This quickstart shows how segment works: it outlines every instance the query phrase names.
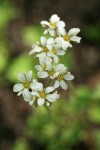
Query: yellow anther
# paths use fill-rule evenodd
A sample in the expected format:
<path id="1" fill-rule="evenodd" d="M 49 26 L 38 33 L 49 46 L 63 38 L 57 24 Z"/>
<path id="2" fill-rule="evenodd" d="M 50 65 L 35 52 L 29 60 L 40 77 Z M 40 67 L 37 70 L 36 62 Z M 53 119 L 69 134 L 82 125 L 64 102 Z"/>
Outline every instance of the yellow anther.
<path id="1" fill-rule="evenodd" d="M 54 22 L 50 22 L 50 26 L 54 29 L 56 28 L 56 23 Z"/>
<path id="2" fill-rule="evenodd" d="M 46 96 L 45 92 L 43 90 L 41 93 L 40 91 L 40 96 L 41 98 L 45 98 Z"/>
<path id="3" fill-rule="evenodd" d="M 66 41 L 70 41 L 70 38 L 68 34 L 67 34 L 63 36 L 64 40 Z"/>
<path id="4" fill-rule="evenodd" d="M 50 71 L 49 74 L 51 76 L 53 76 L 54 72 L 55 71 Z"/>
<path id="5" fill-rule="evenodd" d="M 48 52 L 48 48 L 46 47 L 44 47 L 44 52 Z"/>
<path id="6" fill-rule="evenodd" d="M 52 49 L 52 52 L 55 56 L 57 54 L 57 50 L 56 49 Z"/>
<path id="7" fill-rule="evenodd" d="M 57 79 L 60 81 L 61 80 L 63 80 L 63 76 L 62 75 L 58 75 Z"/>
<path id="8" fill-rule="evenodd" d="M 45 64 L 44 66 L 43 64 L 42 69 L 45 70 L 46 68 Z"/>
<path id="9" fill-rule="evenodd" d="M 23 84 L 25 88 L 29 88 L 30 86 L 30 82 L 28 81 L 24 81 L 24 83 Z"/>

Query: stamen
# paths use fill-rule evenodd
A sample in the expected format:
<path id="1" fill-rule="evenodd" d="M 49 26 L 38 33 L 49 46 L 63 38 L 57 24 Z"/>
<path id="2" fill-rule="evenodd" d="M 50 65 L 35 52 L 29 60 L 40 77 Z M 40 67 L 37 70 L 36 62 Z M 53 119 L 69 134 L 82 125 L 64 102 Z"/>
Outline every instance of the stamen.
<path id="1" fill-rule="evenodd" d="M 60 81 L 61 80 L 63 80 L 63 76 L 62 75 L 58 75 L 57 79 Z"/>
<path id="2" fill-rule="evenodd" d="M 43 65 L 42 68 L 44 71 L 46 69 L 46 65 Z"/>
<path id="3" fill-rule="evenodd" d="M 70 38 L 68 34 L 67 34 L 63 36 L 64 40 L 66 41 L 70 41 Z"/>
<path id="4" fill-rule="evenodd" d="M 49 74 L 51 76 L 53 76 L 54 72 L 55 71 L 50 71 Z"/>
<path id="5" fill-rule="evenodd" d="M 44 52 L 48 52 L 49 51 L 47 47 L 44 47 Z"/>
<path id="6" fill-rule="evenodd" d="M 56 28 L 56 23 L 54 22 L 50 22 L 50 26 L 54 29 Z"/>
<path id="7" fill-rule="evenodd" d="M 24 81 L 24 83 L 23 84 L 25 88 L 29 88 L 30 86 L 30 82 L 28 81 Z"/>
<path id="8" fill-rule="evenodd" d="M 52 49 L 52 52 L 55 56 L 57 54 L 57 50 L 56 49 Z"/>
<path id="9" fill-rule="evenodd" d="M 41 98 L 45 98 L 46 96 L 45 92 L 43 90 L 41 93 L 40 91 L 40 96 Z"/>

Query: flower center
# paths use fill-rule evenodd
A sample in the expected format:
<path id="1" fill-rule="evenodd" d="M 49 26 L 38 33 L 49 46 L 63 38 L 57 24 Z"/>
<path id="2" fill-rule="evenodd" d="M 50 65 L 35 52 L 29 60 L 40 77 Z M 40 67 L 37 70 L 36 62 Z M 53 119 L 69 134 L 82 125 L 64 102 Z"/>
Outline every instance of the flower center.
<path id="1" fill-rule="evenodd" d="M 29 88 L 30 86 L 30 82 L 29 81 L 25 81 L 23 84 L 25 88 Z"/>
<path id="2" fill-rule="evenodd" d="M 40 91 L 40 96 L 41 98 L 45 98 L 46 96 L 45 92 L 43 90 L 41 93 Z"/>
<path id="3" fill-rule="evenodd" d="M 64 40 L 66 41 L 70 41 L 70 38 L 68 34 L 67 34 L 63 36 Z"/>
<path id="4" fill-rule="evenodd" d="M 51 76 L 53 76 L 54 72 L 55 71 L 50 71 L 49 74 Z"/>
<path id="5" fill-rule="evenodd" d="M 61 80 L 63 80 L 63 76 L 62 75 L 58 75 L 57 79 L 60 81 Z"/>
<path id="6" fill-rule="evenodd" d="M 45 70 L 46 69 L 46 65 L 42 65 L 42 69 Z"/>
<path id="7" fill-rule="evenodd" d="M 57 54 L 57 50 L 56 49 L 52 49 L 52 52 L 55 56 Z"/>
<path id="8" fill-rule="evenodd" d="M 46 47 L 44 47 L 44 52 L 48 52 L 48 48 Z"/>
<path id="9" fill-rule="evenodd" d="M 50 26 L 54 29 L 56 28 L 56 23 L 54 22 L 50 22 Z"/>

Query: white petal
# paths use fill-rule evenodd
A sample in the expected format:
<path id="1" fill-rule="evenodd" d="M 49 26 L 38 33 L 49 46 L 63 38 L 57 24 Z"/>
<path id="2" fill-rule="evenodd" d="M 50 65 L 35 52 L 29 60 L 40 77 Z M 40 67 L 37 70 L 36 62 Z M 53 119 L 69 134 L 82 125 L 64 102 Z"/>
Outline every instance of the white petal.
<path id="1" fill-rule="evenodd" d="M 43 32 L 44 35 L 48 33 L 48 29 L 44 29 L 46 30 Z"/>
<path id="2" fill-rule="evenodd" d="M 29 103 L 30 106 L 33 106 L 35 100 L 31 100 Z"/>
<path id="3" fill-rule="evenodd" d="M 56 35 L 56 31 L 52 29 L 48 29 L 48 33 L 49 32 L 51 36 L 55 36 Z"/>
<path id="4" fill-rule="evenodd" d="M 60 85 L 65 91 L 68 87 L 65 81 L 63 80 L 60 81 Z"/>
<path id="5" fill-rule="evenodd" d="M 41 66 L 45 65 L 46 57 L 45 56 L 43 57 L 39 57 L 39 61 Z"/>
<path id="6" fill-rule="evenodd" d="M 18 75 L 18 79 L 22 82 L 23 82 L 27 79 L 25 79 L 25 75 L 23 73 L 19 72 Z"/>
<path id="7" fill-rule="evenodd" d="M 49 22 L 45 21 L 41 21 L 40 24 L 44 27 L 45 27 L 49 26 Z"/>
<path id="8" fill-rule="evenodd" d="M 40 52 L 44 49 L 38 46 L 34 49 L 36 52 Z"/>
<path id="9" fill-rule="evenodd" d="M 43 91 L 43 84 L 38 82 L 36 85 L 37 87 L 38 92 L 39 91 Z"/>
<path id="10" fill-rule="evenodd" d="M 71 39 L 70 40 L 75 42 L 80 43 L 81 38 L 77 36 L 73 36 L 69 38 Z"/>
<path id="11" fill-rule="evenodd" d="M 43 84 L 38 82 L 34 82 L 34 80 L 30 85 L 31 89 L 34 90 L 42 91 L 43 89 Z"/>
<path id="12" fill-rule="evenodd" d="M 50 50 L 51 50 L 53 46 L 49 44 L 50 45 L 46 45 L 46 47 Z"/>
<path id="13" fill-rule="evenodd" d="M 58 88 L 59 86 L 59 82 L 60 81 L 56 80 L 54 86 L 54 88 Z"/>
<path id="14" fill-rule="evenodd" d="M 54 40 L 59 44 L 59 43 L 62 44 L 63 40 L 63 38 L 62 37 L 58 37 Z"/>
<path id="15" fill-rule="evenodd" d="M 32 73 L 33 75 L 32 71 L 29 71 L 26 75 L 26 79 L 29 81 L 31 81 L 32 77 Z"/>
<path id="16" fill-rule="evenodd" d="M 52 94 L 48 94 L 46 98 L 47 98 L 47 100 L 51 102 L 55 102 L 60 96 L 61 95 L 57 94 L 57 90 L 56 92 Z"/>
<path id="17" fill-rule="evenodd" d="M 47 40 L 47 44 L 54 44 L 55 43 L 54 38 L 50 38 Z"/>
<path id="18" fill-rule="evenodd" d="M 34 90 L 38 88 L 37 87 L 35 83 L 33 82 L 31 82 L 30 87 L 33 91 Z"/>
<path id="19" fill-rule="evenodd" d="M 42 69 L 42 67 L 40 65 L 36 65 L 35 67 L 37 71 L 43 70 Z"/>
<path id="20" fill-rule="evenodd" d="M 52 69 L 52 63 L 48 61 L 46 63 L 46 69 L 49 71 L 53 70 Z"/>
<path id="21" fill-rule="evenodd" d="M 65 22 L 63 21 L 58 21 L 57 24 L 58 27 L 60 27 L 64 28 L 65 26 Z"/>
<path id="22" fill-rule="evenodd" d="M 56 72 L 52 75 L 54 76 L 50 76 L 51 79 L 54 79 L 58 77 L 59 73 L 60 72 Z"/>
<path id="23" fill-rule="evenodd" d="M 54 91 L 55 88 L 53 87 L 47 87 L 45 90 L 46 93 L 50 93 L 50 92 Z"/>
<path id="24" fill-rule="evenodd" d="M 39 106 L 43 105 L 45 101 L 44 100 L 43 98 L 39 98 L 37 101 L 37 102 Z"/>
<path id="25" fill-rule="evenodd" d="M 46 38 L 43 36 L 42 35 L 41 40 L 42 45 L 44 45 L 45 46 L 47 42 Z"/>
<path id="26" fill-rule="evenodd" d="M 29 55 L 33 54 L 37 52 L 37 53 L 42 51 L 44 49 L 42 48 L 37 45 L 35 45 L 32 51 L 30 51 Z"/>
<path id="27" fill-rule="evenodd" d="M 67 50 L 67 49 L 69 46 L 69 42 L 65 41 L 63 41 L 62 46 L 63 49 L 66 50 Z"/>
<path id="28" fill-rule="evenodd" d="M 40 96 L 38 92 L 37 91 L 33 91 L 30 93 L 34 96 L 40 97 L 38 96 Z"/>
<path id="29" fill-rule="evenodd" d="M 65 64 L 59 64 L 54 68 L 55 72 L 59 71 L 64 65 Z"/>
<path id="30" fill-rule="evenodd" d="M 64 79 L 67 80 L 73 80 L 74 78 L 74 76 L 70 74 L 66 74 L 65 76 L 64 74 Z"/>
<path id="31" fill-rule="evenodd" d="M 37 57 L 41 58 L 42 57 L 46 57 L 46 53 L 44 52 L 41 53 L 36 55 Z"/>
<path id="32" fill-rule="evenodd" d="M 50 103 L 49 102 L 44 103 L 47 104 L 45 105 L 49 107 L 50 105 Z"/>
<path id="33" fill-rule="evenodd" d="M 24 89 L 23 92 L 23 97 L 25 101 L 29 102 L 30 101 L 32 96 L 28 89 Z"/>
<path id="34" fill-rule="evenodd" d="M 34 49 L 30 51 L 29 54 L 30 55 L 34 54 L 35 53 Z"/>
<path id="35" fill-rule="evenodd" d="M 61 35 L 66 35 L 66 31 L 65 28 L 60 27 L 59 26 L 58 31 Z"/>
<path id="36" fill-rule="evenodd" d="M 60 69 L 60 71 L 59 69 L 60 74 L 64 74 L 67 70 L 67 67 L 63 65 Z"/>
<path id="37" fill-rule="evenodd" d="M 51 16 L 50 21 L 51 22 L 58 22 L 60 20 L 60 16 L 59 18 L 57 14 L 55 14 Z"/>
<path id="38" fill-rule="evenodd" d="M 18 92 L 22 90 L 24 88 L 23 84 L 19 83 L 17 84 L 15 84 L 13 88 L 14 93 L 15 92 Z"/>
<path id="39" fill-rule="evenodd" d="M 59 59 L 58 56 L 55 55 L 53 58 L 55 63 L 58 63 Z"/>
<path id="40" fill-rule="evenodd" d="M 78 28 L 73 28 L 69 30 L 68 34 L 69 36 L 76 35 L 80 32 L 80 29 Z"/>
<path id="41" fill-rule="evenodd" d="M 38 72 L 38 77 L 41 78 L 46 78 L 48 75 L 49 74 L 45 71 L 42 71 Z"/>
<path id="42" fill-rule="evenodd" d="M 57 53 L 59 55 L 64 55 L 65 53 L 65 51 L 63 50 L 58 50 Z"/>
<path id="43" fill-rule="evenodd" d="M 22 94 L 23 90 L 19 92 L 18 92 L 17 96 L 20 96 Z"/>

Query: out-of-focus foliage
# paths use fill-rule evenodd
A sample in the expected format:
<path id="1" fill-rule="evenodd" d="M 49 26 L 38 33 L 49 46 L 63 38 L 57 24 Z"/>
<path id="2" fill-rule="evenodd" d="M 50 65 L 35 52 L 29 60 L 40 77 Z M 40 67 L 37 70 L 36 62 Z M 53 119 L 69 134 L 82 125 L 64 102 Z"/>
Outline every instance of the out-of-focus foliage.
<path id="1" fill-rule="evenodd" d="M 93 42 L 94 45 L 95 43 L 95 42 L 97 43 L 95 44 L 100 43 L 100 33 L 99 35 L 100 31 L 100 26 L 96 26 L 88 25 L 84 28 L 84 33 L 83 34 L 86 39 L 89 39 L 87 41 Z"/>
<path id="2" fill-rule="evenodd" d="M 44 107 L 36 108 L 34 114 L 28 118 L 26 131 L 23 140 L 27 139 L 28 140 L 23 143 L 25 146 L 26 142 L 27 142 L 27 145 L 30 145 L 30 149 L 28 148 L 27 150 L 31 150 L 35 147 L 36 150 L 40 148 L 42 145 L 43 149 L 50 150 L 75 150 L 72 148 L 81 142 L 85 143 L 84 144 L 84 145 L 88 144 L 89 138 L 88 136 L 90 131 L 88 129 L 92 127 L 92 123 L 94 124 L 99 123 L 100 119 L 99 113 L 100 111 L 98 104 L 99 103 L 100 95 L 97 94 L 100 87 L 100 86 L 98 86 L 96 91 L 83 86 L 79 86 L 78 88 L 73 90 L 73 94 L 70 95 L 67 99 L 65 98 L 61 99 L 56 103 L 54 107 L 48 108 L 51 110 L 47 111 Z M 95 150 L 99 150 L 100 146 L 99 141 L 100 133 L 99 135 L 100 131 L 99 129 L 96 133 L 94 128 L 93 131 L 94 136 L 95 134 L 96 139 L 93 140 L 97 143 Z M 16 142 L 14 147 L 16 147 L 20 144 L 20 140 Z M 92 114 L 92 108 L 94 108 L 94 109 Z M 96 112 L 94 112 L 95 109 Z M 94 140 L 98 139 L 97 140 L 97 141 Z M 95 94 L 95 99 L 94 97 Z"/>
<path id="3" fill-rule="evenodd" d="M 85 149 L 84 146 L 88 147 L 89 144 L 95 146 L 94 150 L 100 150 L 100 86 L 98 86 L 92 90 L 85 86 L 77 87 L 75 84 L 75 89 L 73 89 L 69 97 L 66 97 L 62 91 L 63 99 L 60 99 L 55 105 L 55 106 L 50 108 L 50 111 L 47 111 L 44 107 L 36 108 L 35 109 L 32 115 L 28 118 L 27 122 L 27 126 L 25 130 L 24 136 L 20 138 L 16 136 L 17 139 L 13 147 L 13 150 L 37 150 L 41 149 L 45 150 L 76 150 Z M 25 53 L 17 55 L 17 58 L 14 53 L 14 59 L 11 52 L 13 49 L 12 45 L 10 45 L 12 41 L 9 42 L 10 39 L 8 34 L 9 24 L 11 20 L 14 24 L 14 21 L 18 23 L 19 27 L 22 22 L 20 20 L 21 16 L 16 20 L 15 18 L 19 16 L 20 9 L 16 10 L 16 7 L 11 3 L 14 1 L 8 0 L 1 0 L 0 3 L 0 85 L 5 85 L 17 82 L 17 76 L 19 71 L 24 72 L 31 70 L 35 73 L 33 74 L 36 79 L 36 71 L 34 67 L 36 63 L 34 56 L 30 57 Z M 43 31 L 41 27 L 37 25 L 31 26 L 23 26 L 22 31 L 22 36 L 25 44 L 31 47 L 33 43 L 40 40 L 40 36 L 42 35 Z M 100 43 L 100 27 L 98 24 L 94 26 L 90 24 L 84 26 L 86 27 L 81 31 L 83 36 L 81 40 L 85 39 L 86 43 L 89 42 L 96 45 Z M 62 63 L 63 63 L 69 68 L 67 69 L 72 69 L 74 62 L 73 51 L 72 49 L 68 51 L 66 56 L 60 57 Z M 8 127 L 7 126 L 7 130 L 4 131 L 5 135 L 1 134 L 0 139 L 8 136 L 9 140 Z M 7 141 L 3 139 L 0 144 L 1 144 L 8 145 L 8 150 L 10 145 L 14 142 L 7 144 Z M 7 116 L 4 118 L 4 122 L 0 124 L 5 124 Z M 9 103 L 6 103 L 4 107 L 4 111 L 6 111 L 6 106 Z M 15 130 L 14 127 L 11 126 L 12 130 Z M 80 146 L 83 142 L 83 147 Z M 15 31 L 16 27 L 12 30 Z M 5 88 L 9 88 L 6 85 Z M 13 135 L 10 135 L 11 136 L 13 139 Z M 1 101 L 0 105 L 3 103 Z M 2 96 L 5 98 L 5 95 Z M 3 112 L 3 109 L 0 111 Z M 22 126 L 19 128 L 23 128 Z M 16 48 L 16 41 L 15 46 Z M 12 89 L 9 90 L 12 91 Z M 23 2 L 18 2 L 21 3 Z M 17 135 L 20 133 L 16 134 Z"/>
<path id="4" fill-rule="evenodd" d="M 1 1 L 0 2 L 0 29 L 3 28 L 5 28 L 7 25 L 9 20 L 13 19 L 15 17 L 16 13 L 15 9 L 10 1 L 11 0 L 7 1 L 9 0 L 3 0 Z"/>
<path id="5" fill-rule="evenodd" d="M 0 42 L 0 72 L 1 72 L 5 71 L 3 70 L 7 68 L 4 68 L 7 66 L 8 60 L 8 49 L 4 42 Z"/>
<path id="6" fill-rule="evenodd" d="M 24 72 L 22 73 L 27 72 L 30 70 L 33 70 L 33 75 L 35 79 L 36 77 L 36 71 L 34 65 L 35 67 L 36 61 L 36 60 L 28 55 L 29 54 L 24 54 L 20 55 L 17 59 L 16 57 L 14 60 L 13 59 L 7 71 L 7 78 L 12 82 L 17 82 L 18 81 L 17 77 L 19 72 Z"/>
<path id="7" fill-rule="evenodd" d="M 14 147 L 14 150 L 28 150 L 29 148 L 26 141 L 22 139 L 23 140 L 18 141 L 20 140 L 16 141 L 16 147 Z"/>
<path id="8" fill-rule="evenodd" d="M 41 35 L 42 37 L 43 31 L 41 27 L 37 25 L 38 26 L 29 26 L 24 28 L 23 33 L 23 38 L 26 44 L 30 46 L 35 42 L 37 41 L 41 41 L 40 40 Z"/>

